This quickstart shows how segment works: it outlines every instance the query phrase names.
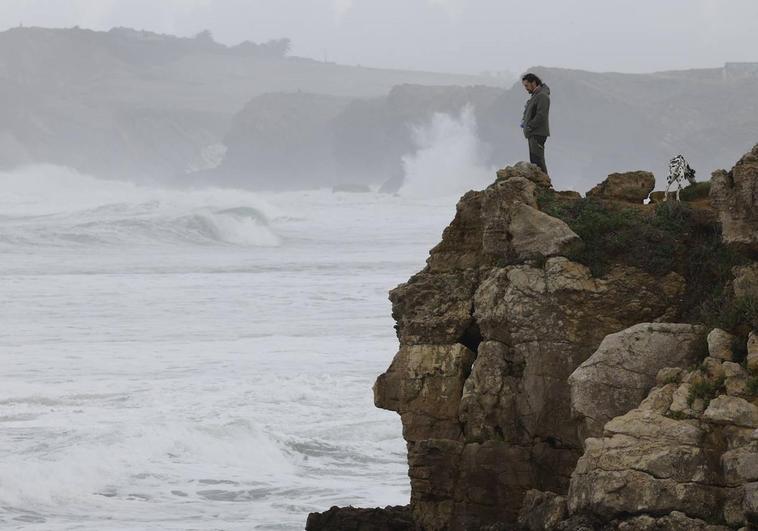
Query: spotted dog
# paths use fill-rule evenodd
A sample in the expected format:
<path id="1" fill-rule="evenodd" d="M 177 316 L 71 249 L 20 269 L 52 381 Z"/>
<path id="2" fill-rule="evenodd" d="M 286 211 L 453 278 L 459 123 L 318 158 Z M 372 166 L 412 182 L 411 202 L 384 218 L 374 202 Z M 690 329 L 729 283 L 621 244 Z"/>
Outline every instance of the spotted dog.
<path id="1" fill-rule="evenodd" d="M 669 161 L 669 171 L 668 182 L 664 198 L 665 202 L 668 198 L 669 190 L 674 182 L 677 185 L 676 200 L 680 200 L 679 196 L 682 189 L 682 183 L 686 180 L 691 184 L 695 184 L 695 170 L 691 168 L 685 159 L 682 155 L 678 155 Z"/>

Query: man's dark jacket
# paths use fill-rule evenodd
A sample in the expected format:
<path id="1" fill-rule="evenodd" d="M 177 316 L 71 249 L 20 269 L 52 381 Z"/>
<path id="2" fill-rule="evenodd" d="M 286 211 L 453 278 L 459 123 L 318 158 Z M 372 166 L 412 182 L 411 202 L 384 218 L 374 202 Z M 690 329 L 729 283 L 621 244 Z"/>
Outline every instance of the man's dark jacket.
<path id="1" fill-rule="evenodd" d="M 542 136 L 546 137 L 550 136 L 549 125 L 550 91 L 548 85 L 542 84 L 534 92 L 526 104 L 522 123 L 524 135 L 527 138 L 534 136 Z"/>

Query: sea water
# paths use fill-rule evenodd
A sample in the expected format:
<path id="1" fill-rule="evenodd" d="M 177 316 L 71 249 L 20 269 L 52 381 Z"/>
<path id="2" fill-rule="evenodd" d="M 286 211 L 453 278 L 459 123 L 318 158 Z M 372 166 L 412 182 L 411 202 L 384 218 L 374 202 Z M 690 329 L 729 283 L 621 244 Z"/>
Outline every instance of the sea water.
<path id="1" fill-rule="evenodd" d="M 307 514 L 337 505 L 374 506 L 408 503 L 409 491 L 405 450 L 398 415 L 374 408 L 371 388 L 376 376 L 386 369 L 398 347 L 386 292 L 423 267 L 426 257 L 454 213 L 455 198 L 415 199 L 376 193 L 346 194 L 323 191 L 269 194 L 213 189 L 180 191 L 93 179 L 53 167 L 36 167 L 0 176 L 0 529 L 81 530 L 252 530 L 303 529 Z"/>

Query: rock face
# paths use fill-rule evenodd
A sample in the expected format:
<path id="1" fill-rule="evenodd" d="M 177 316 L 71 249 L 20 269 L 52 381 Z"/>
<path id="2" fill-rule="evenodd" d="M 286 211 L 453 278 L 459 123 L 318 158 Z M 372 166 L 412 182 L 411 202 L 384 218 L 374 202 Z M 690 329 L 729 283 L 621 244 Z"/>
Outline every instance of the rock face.
<path id="1" fill-rule="evenodd" d="M 411 506 L 415 520 L 424 529 L 477 529 L 482 525 L 515 521 L 525 492 L 533 488 L 566 493 L 570 475 L 582 450 L 582 441 L 570 416 L 569 375 L 596 350 L 605 336 L 640 322 L 671 320 L 684 289 L 684 280 L 674 272 L 660 279 L 630 266 L 616 265 L 602 278 L 594 278 L 587 267 L 560 256 L 567 247 L 581 243 L 564 223 L 537 210 L 538 175 L 527 175 L 531 165 L 502 169 L 496 182 L 483 192 L 470 192 L 459 201 L 456 218 L 444 232 L 442 242 L 431 251 L 426 268 L 390 293 L 401 347 L 388 371 L 379 377 L 374 388 L 376 405 L 400 413 L 409 454 L 409 472 L 412 487 Z"/>
<path id="2" fill-rule="evenodd" d="M 685 324 L 653 323 L 641 323 L 623 331 L 606 336 L 595 353 L 575 370 L 569 378 L 572 413 L 580 420 L 579 431 L 580 439 L 601 436 L 606 422 L 635 408 L 655 385 L 657 373 L 666 366 L 685 367 L 696 363 L 702 348 L 702 331 L 699 327 Z"/>
<path id="3" fill-rule="evenodd" d="M 655 388 L 639 407 L 606 423 L 601 437 L 586 439 L 586 450 L 573 473 L 567 501 L 569 515 L 591 515 L 606 521 L 625 518 L 630 514 L 647 514 L 651 520 L 653 516 L 680 513 L 688 518 L 721 523 L 733 528 L 758 524 L 758 515 L 754 512 L 755 488 L 758 477 L 758 441 L 753 436 L 758 424 L 758 397 L 743 398 L 726 394 L 721 378 L 715 379 L 699 368 L 683 376 L 690 384 L 667 383 Z M 708 401 L 707 408 L 697 407 L 685 413 L 674 409 L 674 390 L 687 385 L 690 400 Z"/>
<path id="4" fill-rule="evenodd" d="M 523 164 L 499 171 L 497 181 L 484 191 L 467 193 L 458 204 L 456 216 L 431 254 L 424 269 L 390 293 L 400 348 L 388 370 L 378 378 L 373 390 L 376 406 L 399 412 L 407 442 L 413 526 L 420 531 L 587 530 L 724 531 L 728 529 L 758 529 L 758 338 L 753 294 L 758 292 L 755 254 L 745 242 L 730 249 L 713 240 L 713 225 L 692 225 L 710 230 L 653 232 L 654 237 L 619 236 L 620 241 L 590 249 L 563 221 L 547 216 L 547 211 L 565 219 L 591 242 L 595 231 L 612 230 L 615 215 L 631 209 L 618 201 L 624 194 L 605 188 L 603 201 L 590 201 L 551 191 L 549 183 L 533 165 Z M 716 262 L 692 274 L 703 263 L 677 253 L 662 268 L 617 252 L 631 241 L 643 253 L 673 233 L 695 245 L 692 249 L 712 254 Z M 645 219 L 652 224 L 678 223 L 675 208 L 685 208 L 684 217 L 704 206 L 639 206 L 639 232 L 646 233 Z M 741 162 L 732 173 L 745 176 L 747 162 Z M 722 208 L 721 215 L 748 212 Z M 724 273 L 709 277 L 713 267 Z M 720 328 L 701 323 L 720 322 Z"/>
<path id="5" fill-rule="evenodd" d="M 749 152 L 728 172 L 721 170 L 714 172 L 712 176 L 711 201 L 718 208 L 723 229 L 723 237 L 725 241 L 748 249 L 754 253 L 758 253 L 758 144 Z"/>
<path id="6" fill-rule="evenodd" d="M 329 511 L 322 513 L 313 513 L 309 515 L 306 525 L 306 531 L 344 531 L 349 530 L 372 531 L 416 531 L 409 507 L 402 506 L 371 509 L 346 508 L 332 507 Z"/>
<path id="7" fill-rule="evenodd" d="M 605 199 L 636 203 L 640 204 L 646 199 L 655 187 L 655 177 L 651 172 L 643 171 L 633 171 L 635 172 L 616 173 L 610 174 L 605 181 L 596 186 L 587 193 L 587 197 L 591 197 L 599 199 Z"/>

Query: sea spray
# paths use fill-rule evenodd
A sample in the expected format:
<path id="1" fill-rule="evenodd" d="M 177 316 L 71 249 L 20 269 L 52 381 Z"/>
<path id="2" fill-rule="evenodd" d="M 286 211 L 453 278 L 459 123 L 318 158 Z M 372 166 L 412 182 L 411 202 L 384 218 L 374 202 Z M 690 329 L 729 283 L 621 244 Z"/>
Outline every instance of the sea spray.
<path id="1" fill-rule="evenodd" d="M 484 188 L 493 181 L 495 170 L 481 165 L 481 161 L 486 159 L 485 152 L 487 147 L 478 139 L 476 120 L 473 107 L 466 104 L 457 116 L 441 113 L 434 113 L 428 123 L 412 127 L 412 135 L 417 151 L 402 158 L 405 177 L 398 194 L 408 197 L 435 197 L 458 196 L 467 190 Z"/>

